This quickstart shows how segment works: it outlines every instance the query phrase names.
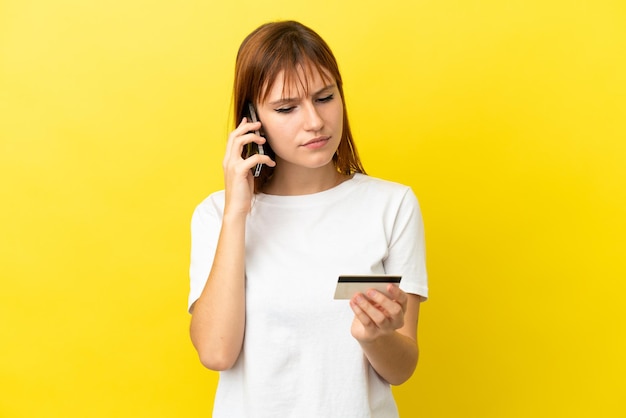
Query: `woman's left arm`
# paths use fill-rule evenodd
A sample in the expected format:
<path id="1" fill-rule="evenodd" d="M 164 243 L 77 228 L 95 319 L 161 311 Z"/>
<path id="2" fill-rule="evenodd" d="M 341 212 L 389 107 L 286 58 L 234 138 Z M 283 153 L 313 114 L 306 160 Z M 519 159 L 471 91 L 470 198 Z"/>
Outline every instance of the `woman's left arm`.
<path id="1" fill-rule="evenodd" d="M 365 295 L 361 293 L 356 294 L 350 301 L 350 305 L 355 315 L 351 329 L 352 335 L 360 344 L 371 365 L 378 374 L 392 385 L 398 385 L 403 383 L 411 377 L 417 365 L 419 354 L 417 339 L 417 328 L 420 304 L 420 296 L 405 293 L 396 286 L 389 285 L 388 290 L 390 298 L 372 289 L 367 291 Z"/>

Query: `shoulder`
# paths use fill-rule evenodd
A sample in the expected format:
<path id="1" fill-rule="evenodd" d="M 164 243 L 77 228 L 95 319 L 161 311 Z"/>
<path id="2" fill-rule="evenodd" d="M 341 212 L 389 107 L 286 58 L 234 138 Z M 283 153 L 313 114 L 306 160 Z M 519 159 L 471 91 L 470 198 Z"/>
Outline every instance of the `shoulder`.
<path id="1" fill-rule="evenodd" d="M 195 208 L 193 214 L 192 219 L 198 221 L 203 219 L 212 218 L 221 218 L 223 212 L 225 199 L 225 194 L 224 190 L 223 190 L 212 193 L 201 201 Z"/>
<path id="2" fill-rule="evenodd" d="M 407 185 L 366 175 L 360 174 L 355 176 L 355 196 L 359 196 L 361 202 L 367 202 L 367 207 L 373 211 L 378 208 L 390 216 L 397 216 L 401 214 L 408 217 L 421 217 L 421 212 L 420 205 L 416 196 L 411 187 Z"/>
<path id="3" fill-rule="evenodd" d="M 410 186 L 399 183 L 363 174 L 358 173 L 353 177 L 353 182 L 355 189 L 363 192 L 364 193 L 372 193 L 381 196 L 395 196 L 402 197 L 408 194 L 413 196 L 413 192 Z"/>
<path id="4" fill-rule="evenodd" d="M 212 193 L 203 199 L 197 206 L 197 208 L 204 208 L 214 206 L 219 206 L 224 204 L 225 198 L 225 190 L 221 190 Z"/>

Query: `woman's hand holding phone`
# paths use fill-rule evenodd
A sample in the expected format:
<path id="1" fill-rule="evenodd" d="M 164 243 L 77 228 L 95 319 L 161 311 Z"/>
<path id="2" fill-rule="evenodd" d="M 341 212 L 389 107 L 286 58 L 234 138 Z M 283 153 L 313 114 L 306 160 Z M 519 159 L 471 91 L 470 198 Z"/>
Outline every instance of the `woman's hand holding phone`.
<path id="1" fill-rule="evenodd" d="M 261 122 L 251 123 L 244 117 L 240 124 L 229 134 L 223 164 L 225 187 L 225 204 L 220 232 L 212 265 L 202 293 L 193 306 L 192 318 L 190 330 L 192 341 L 204 365 L 213 370 L 226 370 L 233 366 L 240 354 L 245 331 L 245 318 L 246 314 L 245 301 L 245 236 L 246 220 L 250 211 L 254 190 L 254 183 L 251 168 L 259 163 L 275 166 L 270 157 L 257 154 L 246 158 L 242 157 L 243 147 L 252 142 L 261 144 L 266 142 L 264 138 L 253 133 L 260 128 Z"/>
<path id="2" fill-rule="evenodd" d="M 261 122 L 251 123 L 245 117 L 237 128 L 229 134 L 223 165 L 226 197 L 226 205 L 224 213 L 238 213 L 247 214 L 250 210 L 254 187 L 254 180 L 251 170 L 258 164 L 266 164 L 271 167 L 275 166 L 275 162 L 267 155 L 255 154 L 243 159 L 242 154 L 245 146 L 250 143 L 264 144 L 267 141 L 263 137 L 253 132 L 259 130 L 261 126 Z"/>

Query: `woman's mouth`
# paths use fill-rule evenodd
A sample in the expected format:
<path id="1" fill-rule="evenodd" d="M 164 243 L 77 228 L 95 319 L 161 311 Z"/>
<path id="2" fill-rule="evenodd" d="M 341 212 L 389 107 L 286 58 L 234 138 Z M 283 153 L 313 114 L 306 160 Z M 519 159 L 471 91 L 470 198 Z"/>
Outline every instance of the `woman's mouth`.
<path id="1" fill-rule="evenodd" d="M 306 142 L 301 146 L 310 149 L 317 149 L 322 147 L 326 145 L 331 137 L 325 136 L 321 136 L 323 137 L 318 137 Z"/>

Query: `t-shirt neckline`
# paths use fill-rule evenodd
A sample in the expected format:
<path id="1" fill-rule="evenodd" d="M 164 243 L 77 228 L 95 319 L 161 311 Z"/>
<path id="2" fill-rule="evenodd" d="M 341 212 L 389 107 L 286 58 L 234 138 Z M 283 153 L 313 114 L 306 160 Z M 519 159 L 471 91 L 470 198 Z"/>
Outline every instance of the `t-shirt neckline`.
<path id="1" fill-rule="evenodd" d="M 364 175 L 360 173 L 355 173 L 352 178 L 346 180 L 336 186 L 326 190 L 314 193 L 301 195 L 274 195 L 262 193 L 255 194 L 255 200 L 258 202 L 274 204 L 310 204 L 316 202 L 326 202 L 330 200 L 333 200 L 338 197 L 345 197 L 346 192 L 362 179 Z"/>

